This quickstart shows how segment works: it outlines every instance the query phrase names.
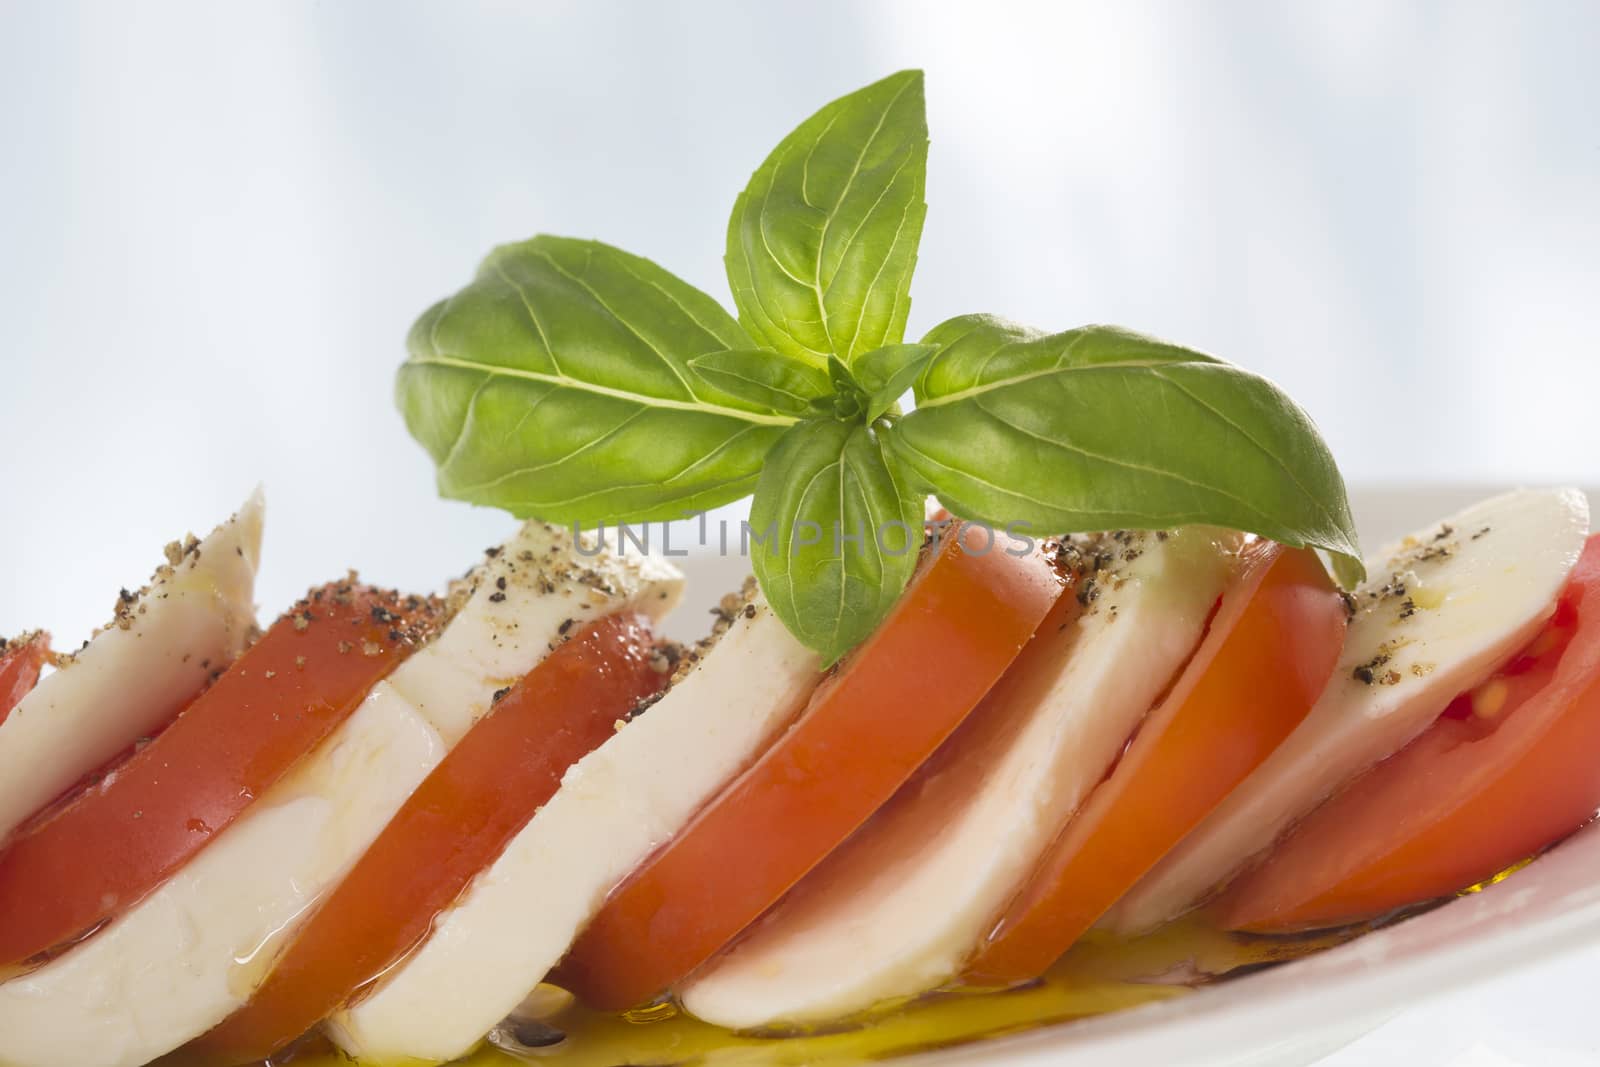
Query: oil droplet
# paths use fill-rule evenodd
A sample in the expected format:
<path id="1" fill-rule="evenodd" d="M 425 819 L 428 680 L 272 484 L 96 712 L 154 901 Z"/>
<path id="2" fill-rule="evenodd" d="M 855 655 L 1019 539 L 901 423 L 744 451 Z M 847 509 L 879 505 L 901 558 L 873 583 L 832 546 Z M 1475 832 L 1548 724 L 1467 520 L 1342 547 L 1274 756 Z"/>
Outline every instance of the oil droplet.
<path id="1" fill-rule="evenodd" d="M 1533 862 L 1536 856 L 1530 856 L 1499 872 L 1489 878 L 1460 890 L 1457 895 L 1464 896 L 1477 893 L 1503 880 Z"/>
<path id="2" fill-rule="evenodd" d="M 676 1004 L 668 999 L 647 1006 L 631 1009 L 622 1013 L 622 1017 L 626 1022 L 634 1024 L 645 1024 L 661 1022 L 671 1019 L 679 1014 L 679 1010 Z"/>

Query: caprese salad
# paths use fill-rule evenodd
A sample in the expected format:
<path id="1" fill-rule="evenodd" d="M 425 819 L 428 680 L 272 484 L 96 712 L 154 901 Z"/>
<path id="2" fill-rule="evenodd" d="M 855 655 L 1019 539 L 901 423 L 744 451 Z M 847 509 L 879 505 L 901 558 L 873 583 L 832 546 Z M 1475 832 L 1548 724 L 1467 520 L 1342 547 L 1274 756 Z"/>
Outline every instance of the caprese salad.
<path id="1" fill-rule="evenodd" d="M 413 331 L 398 401 L 449 494 L 504 507 L 527 520 L 440 595 L 403 595 L 344 577 L 312 590 L 260 631 L 252 601 L 263 521 L 259 495 L 205 538 L 173 542 L 148 586 L 118 595 L 114 619 L 70 656 L 36 632 L 0 645 L 0 1067 L 137 1067 L 150 1061 L 239 1066 L 334 1049 L 363 1063 L 448 1062 L 489 1046 L 558 1063 L 675 1063 L 801 1041 L 806 1062 L 884 1054 L 1161 996 L 1249 961 L 1239 947 L 1266 933 L 1282 959 L 1435 904 L 1522 864 L 1594 816 L 1600 797 L 1600 547 L 1578 490 L 1520 490 L 1479 503 L 1361 561 L 1341 480 L 1310 420 L 1270 384 L 1204 355 L 1107 327 L 1043 334 L 986 316 L 962 316 L 902 344 L 926 156 L 920 77 L 906 73 L 831 103 L 782 143 L 740 196 L 728 236 L 737 319 L 653 264 L 602 245 L 546 237 L 496 251 L 470 286 L 425 313 Z M 704 640 L 681 647 L 656 631 L 684 590 L 671 562 L 582 524 L 677 517 L 751 493 L 752 579 L 721 597 Z M 1138 997 L 1085 978 L 1091 972 L 1138 984 Z"/>

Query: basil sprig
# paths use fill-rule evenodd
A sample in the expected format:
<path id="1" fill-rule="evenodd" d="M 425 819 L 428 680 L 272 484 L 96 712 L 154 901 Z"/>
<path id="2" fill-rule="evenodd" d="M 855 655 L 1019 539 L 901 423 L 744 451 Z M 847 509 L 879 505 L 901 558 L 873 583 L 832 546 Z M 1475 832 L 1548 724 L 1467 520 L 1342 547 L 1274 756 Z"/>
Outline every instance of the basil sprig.
<path id="1" fill-rule="evenodd" d="M 435 458 L 441 494 L 556 522 L 619 523 L 676 518 L 752 494 L 753 566 L 770 603 L 792 632 L 831 664 L 872 632 L 894 605 L 915 568 L 925 497 L 934 493 L 955 515 L 1036 536 L 1085 530 L 1216 524 L 1327 551 L 1347 586 L 1362 572 L 1343 479 L 1309 417 L 1270 382 L 1212 357 L 1114 327 L 1092 326 L 1051 335 L 979 314 L 950 319 L 914 345 L 903 341 L 922 218 L 928 144 L 920 72 L 896 74 L 825 106 L 781 142 L 738 195 L 728 229 L 726 264 L 738 322 L 711 298 L 649 261 L 597 242 L 545 236 L 494 250 L 469 286 L 425 312 L 412 329 L 396 395 L 409 429 Z M 899 407 L 909 390 L 916 408 Z"/>

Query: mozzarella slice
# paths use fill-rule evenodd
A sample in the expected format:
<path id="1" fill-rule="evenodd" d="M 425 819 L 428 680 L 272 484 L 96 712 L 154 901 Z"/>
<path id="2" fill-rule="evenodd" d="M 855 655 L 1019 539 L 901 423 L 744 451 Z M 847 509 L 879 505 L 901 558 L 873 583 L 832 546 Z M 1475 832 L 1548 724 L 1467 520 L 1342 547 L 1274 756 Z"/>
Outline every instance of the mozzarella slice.
<path id="1" fill-rule="evenodd" d="M 443 1061 L 466 1054 L 534 989 L 613 888 L 753 758 L 802 707 L 819 678 L 817 658 L 795 640 L 759 598 L 738 615 L 716 646 L 654 705 L 568 771 L 559 790 L 454 907 L 437 919 L 432 937 L 390 973 L 368 998 L 331 1018 L 326 1029 L 352 1055 L 381 1061 L 409 1057 Z"/>
<path id="2" fill-rule="evenodd" d="M 0 1062 L 10 1067 L 137 1067 L 210 1028 L 243 1003 L 276 942 L 360 854 L 444 751 L 436 731 L 404 701 L 391 693 L 375 694 L 314 754 L 156 892 L 91 939 L 46 966 L 0 986 Z"/>
<path id="3" fill-rule="evenodd" d="M 1527 643 L 1552 613 L 1557 598 L 1581 552 L 1589 527 L 1587 501 L 1577 490 L 1523 491 L 1484 501 L 1387 549 L 1369 564 L 1370 580 L 1359 590 L 1340 665 L 1316 706 L 1284 743 L 1109 913 L 1101 925 L 1129 933 L 1149 929 L 1190 909 L 1268 847 L 1317 804 L 1371 765 L 1398 750 L 1431 723 L 1457 694 L 1479 682 Z"/>
<path id="4" fill-rule="evenodd" d="M 883 811 L 785 898 L 764 921 L 681 991 L 686 1009 L 700 1018 L 735 1029 L 851 1016 L 882 1001 L 938 987 L 957 973 L 1041 854 L 1125 746 L 1127 739 L 1198 645 L 1212 606 L 1230 576 L 1236 537 L 1192 528 L 1166 538 L 1151 534 L 1124 535 L 1102 542 L 1114 561 L 1094 579 L 1098 596 L 1074 623 L 1042 629 L 1019 661 L 1030 669 L 1008 675 L 966 725 Z"/>
<path id="5" fill-rule="evenodd" d="M 684 581 L 680 571 L 654 555 L 613 551 L 590 532 L 575 538 L 567 528 L 530 521 L 471 573 L 456 594 L 468 598 L 444 633 L 401 666 L 389 680 L 453 745 L 492 705 L 494 691 L 514 684 L 574 627 L 597 617 L 633 609 L 659 620 L 680 602 Z"/>
<path id="6" fill-rule="evenodd" d="M 195 546 L 168 550 L 172 558 L 138 599 L 119 603 L 117 621 L 97 634 L 70 662 L 41 680 L 0 725 L 0 842 L 22 821 L 141 738 L 171 719 L 204 685 L 213 672 L 227 666 L 249 642 L 255 624 L 253 590 L 260 545 L 263 504 L 258 490 L 238 512 Z"/>
<path id="7" fill-rule="evenodd" d="M 204 1033 L 244 1003 L 306 910 L 340 879 L 455 740 L 492 704 L 493 693 L 532 669 L 571 626 L 596 615 L 629 608 L 657 616 L 677 602 L 683 580 L 674 568 L 650 557 L 621 558 L 594 542 L 575 542 L 565 530 L 531 522 L 464 579 L 454 594 L 462 601 L 444 633 L 377 684 L 348 721 L 164 886 L 104 930 L 45 967 L 0 986 L 0 1063 L 8 1067 L 90 1067 L 141 1064 Z"/>

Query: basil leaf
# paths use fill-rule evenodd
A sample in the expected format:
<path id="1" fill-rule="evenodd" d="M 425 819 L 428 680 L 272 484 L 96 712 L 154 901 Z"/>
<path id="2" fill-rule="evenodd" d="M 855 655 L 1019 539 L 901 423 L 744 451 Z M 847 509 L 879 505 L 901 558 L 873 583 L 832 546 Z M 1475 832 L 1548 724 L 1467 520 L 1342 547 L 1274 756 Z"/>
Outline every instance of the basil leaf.
<path id="1" fill-rule="evenodd" d="M 855 368 L 855 375 L 861 386 L 868 393 L 867 419 L 869 423 L 880 417 L 911 388 L 937 350 L 936 346 L 923 344 L 902 344 L 884 346 L 862 355 Z"/>
<path id="2" fill-rule="evenodd" d="M 862 391 L 860 386 L 848 366 L 835 355 L 829 355 L 827 362 L 827 371 L 833 390 L 837 393 L 857 393 Z"/>
<path id="3" fill-rule="evenodd" d="M 1254 532 L 1290 545 L 1318 547 L 1344 559 L 1335 569 L 1347 584 L 1362 568 L 1343 480 L 1309 417 L 1270 382 L 1213 358 L 1114 327 L 1094 326 L 1048 335 L 986 316 L 965 316 L 936 327 L 925 340 L 941 347 L 916 384 L 917 409 L 897 422 L 891 439 L 899 457 L 954 513 L 996 524 L 1024 521 L 1047 533 L 1131 527 L 1151 529 L 1203 522 Z"/>
<path id="4" fill-rule="evenodd" d="M 472 284 L 424 313 L 407 338 L 410 357 L 399 371 L 395 396 L 410 431 L 435 460 L 440 494 L 560 523 L 665 520 L 738 499 L 751 491 L 766 453 L 793 420 L 696 378 L 688 361 L 709 352 L 752 347 L 749 338 L 715 301 L 649 261 L 597 242 L 543 236 L 497 249 L 486 258 Z"/>
<path id="5" fill-rule="evenodd" d="M 768 456 L 752 502 L 750 526 L 761 543 L 752 546 L 752 563 L 765 595 L 787 628 L 831 665 L 872 632 L 895 604 L 914 570 L 922 541 L 923 497 L 910 491 L 880 436 L 863 424 L 818 419 L 802 422 L 785 432 Z"/>
<path id="6" fill-rule="evenodd" d="M 808 412 L 813 401 L 829 394 L 831 387 L 828 375 L 810 365 L 768 350 L 750 349 L 717 352 L 695 357 L 688 362 L 695 376 L 713 387 L 774 412 L 798 416 Z"/>
<path id="7" fill-rule="evenodd" d="M 785 138 L 757 170 L 735 204 L 728 228 L 726 266 L 741 323 L 762 344 L 821 367 L 833 353 L 850 365 L 859 354 L 902 338 L 909 307 L 909 289 L 926 209 L 924 193 L 928 139 L 921 71 L 902 71 L 827 105 Z"/>

